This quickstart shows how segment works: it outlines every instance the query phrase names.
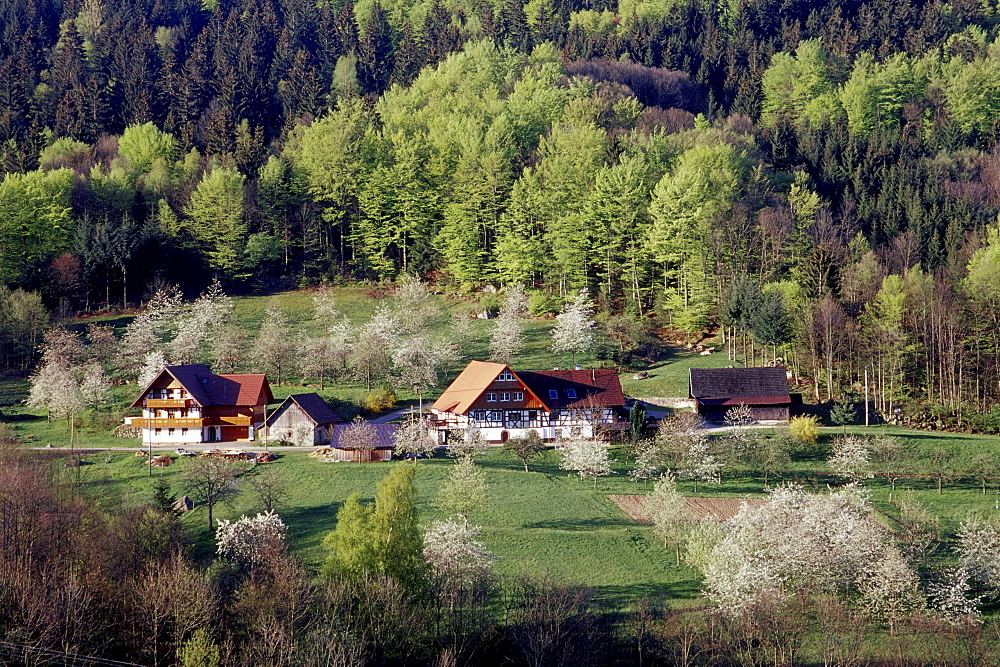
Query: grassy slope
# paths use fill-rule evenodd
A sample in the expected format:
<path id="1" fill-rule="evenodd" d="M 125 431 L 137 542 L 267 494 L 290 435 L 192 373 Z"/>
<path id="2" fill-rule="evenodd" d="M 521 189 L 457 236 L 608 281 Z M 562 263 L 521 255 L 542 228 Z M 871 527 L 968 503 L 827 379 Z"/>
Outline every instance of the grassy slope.
<path id="1" fill-rule="evenodd" d="M 472 520 L 483 525 L 487 545 L 501 556 L 497 569 L 507 575 L 543 575 L 596 587 L 598 594 L 617 607 L 645 593 L 658 592 L 680 601 L 692 599 L 698 589 L 692 570 L 672 567 L 670 554 L 662 550 L 647 528 L 632 523 L 605 498 L 608 493 L 642 493 L 642 487 L 628 481 L 622 468 L 615 477 L 601 481 L 598 490 L 558 469 L 554 452 L 527 473 L 495 451 L 482 462 L 489 470 L 491 505 Z M 282 513 L 293 535 L 293 549 L 311 566 L 322 561 L 321 537 L 333 526 L 339 505 L 353 491 L 370 500 L 377 482 L 386 472 L 386 465 L 321 464 L 303 454 L 287 453 L 272 470 L 287 476 L 294 496 Z M 146 466 L 127 453 L 94 453 L 87 458 L 93 464 L 63 473 L 83 480 L 87 492 L 110 508 L 150 499 L 152 486 Z M 999 512 L 996 494 L 983 496 L 974 480 L 948 483 L 944 495 L 938 495 L 932 479 L 903 479 L 898 485 L 897 495 L 908 489 L 951 529 L 971 514 L 994 516 Z M 683 350 L 649 367 L 651 380 L 633 381 L 631 372 L 623 374 L 625 393 L 637 396 L 684 396 L 689 367 L 730 365 L 723 354 L 702 357 Z M 958 461 L 971 461 L 976 454 L 995 450 L 996 438 L 872 427 L 868 434 L 888 432 L 905 438 L 918 468 L 934 448 L 945 446 L 956 450 Z M 288 314 L 293 326 L 311 327 L 311 293 L 305 291 L 237 300 L 235 316 L 252 332 L 270 303 L 279 304 Z M 553 355 L 547 348 L 551 320 L 537 319 L 526 323 L 527 348 L 514 366 L 531 370 L 570 366 L 569 355 Z M 14 425 L 27 443 L 66 445 L 68 432 L 65 423 L 47 423 L 43 416 L 27 414 Z M 426 522 L 438 517 L 431 501 L 451 462 L 436 459 L 418 464 L 421 518 Z M 739 496 L 762 493 L 762 479 L 733 471 L 721 487 L 701 486 L 701 495 Z M 814 474 L 825 469 L 822 450 L 813 457 L 797 460 L 783 480 L 823 486 L 829 480 Z M 356 287 L 337 290 L 341 310 L 357 323 L 369 315 L 375 302 Z M 183 517 L 202 557 L 210 556 L 211 544 L 203 509 Z M 25 382 L 0 381 L 0 407 L 5 413 L 26 412 L 16 404 L 27 394 Z M 436 297 L 446 312 L 437 322 L 440 328 L 476 309 L 476 305 L 448 297 Z M 82 428 L 78 445 L 97 448 L 139 443 Z M 342 408 L 359 398 L 364 389 L 355 383 L 338 383 L 322 392 L 327 399 L 343 401 Z M 217 517 L 232 518 L 258 509 L 248 493 L 229 505 L 218 508 Z M 469 357 L 484 358 L 490 322 L 477 320 L 471 323 L 479 337 L 469 345 Z M 892 512 L 887 485 L 879 478 L 868 481 L 876 507 Z M 162 471 L 177 492 L 182 491 L 181 476 L 186 460 Z M 135 387 L 115 387 L 117 398 L 130 401 Z M 290 385 L 274 388 L 277 399 L 304 387 Z M 823 429 L 825 442 L 841 429 Z M 681 482 L 682 492 L 693 493 L 693 485 Z M 462 364 L 450 369 L 450 380 Z"/>

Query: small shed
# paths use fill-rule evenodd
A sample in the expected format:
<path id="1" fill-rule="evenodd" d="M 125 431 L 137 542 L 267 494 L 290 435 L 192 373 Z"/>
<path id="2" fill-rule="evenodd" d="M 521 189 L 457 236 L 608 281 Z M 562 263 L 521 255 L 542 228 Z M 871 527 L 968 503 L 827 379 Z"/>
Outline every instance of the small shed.
<path id="1" fill-rule="evenodd" d="M 793 400 L 789 392 L 786 369 L 782 367 L 759 367 L 751 368 L 689 369 L 689 395 L 695 402 L 697 412 L 711 422 L 723 422 L 727 411 L 735 406 L 746 405 L 751 409 L 754 419 L 758 421 L 788 421 Z"/>
<path id="2" fill-rule="evenodd" d="M 375 430 L 375 445 L 373 449 L 345 449 L 340 444 L 341 437 L 350 424 L 336 424 L 333 430 L 331 452 L 327 455 L 329 460 L 339 461 L 366 462 L 388 461 L 392 459 L 394 437 L 398 428 L 398 424 L 378 424 L 368 423 Z"/>
<path id="3" fill-rule="evenodd" d="M 298 446 L 322 445 L 330 443 L 330 435 L 335 425 L 344 423 L 343 418 L 336 412 L 316 393 L 291 394 L 267 418 L 268 439 L 272 441 L 286 440 Z"/>

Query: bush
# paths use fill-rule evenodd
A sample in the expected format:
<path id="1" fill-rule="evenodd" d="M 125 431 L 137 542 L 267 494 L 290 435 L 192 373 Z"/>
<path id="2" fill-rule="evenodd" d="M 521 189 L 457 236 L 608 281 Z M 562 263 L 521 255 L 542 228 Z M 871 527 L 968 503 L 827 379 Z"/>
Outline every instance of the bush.
<path id="1" fill-rule="evenodd" d="M 368 413 L 377 413 L 395 407 L 397 402 L 397 397 L 394 391 L 390 389 L 383 389 L 367 394 L 362 400 L 362 406 Z"/>
<path id="2" fill-rule="evenodd" d="M 553 315 L 559 312 L 562 303 L 556 297 L 540 291 L 530 292 L 528 309 L 531 314 L 535 316 Z"/>
<path id="3" fill-rule="evenodd" d="M 813 415 L 803 415 L 790 418 L 789 430 L 792 436 L 799 442 L 811 445 L 815 445 L 818 441 L 818 418 Z"/>

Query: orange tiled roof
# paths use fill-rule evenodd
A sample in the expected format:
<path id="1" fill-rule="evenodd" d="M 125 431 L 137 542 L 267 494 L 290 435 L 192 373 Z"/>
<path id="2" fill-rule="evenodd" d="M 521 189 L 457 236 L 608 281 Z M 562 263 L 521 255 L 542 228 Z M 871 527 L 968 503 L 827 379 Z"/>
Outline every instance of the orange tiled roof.
<path id="1" fill-rule="evenodd" d="M 431 407 L 435 410 L 463 415 L 500 373 L 507 367 L 505 364 L 473 360 L 446 389 Z"/>

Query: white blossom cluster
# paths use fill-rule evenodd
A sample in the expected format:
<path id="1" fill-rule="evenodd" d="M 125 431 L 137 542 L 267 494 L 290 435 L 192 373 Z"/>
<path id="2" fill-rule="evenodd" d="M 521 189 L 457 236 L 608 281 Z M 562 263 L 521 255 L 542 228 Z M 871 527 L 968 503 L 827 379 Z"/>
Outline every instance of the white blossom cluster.
<path id="1" fill-rule="evenodd" d="M 993 525 L 972 520 L 961 524 L 958 534 L 956 549 L 962 566 L 970 578 L 986 590 L 993 592 L 1000 588 L 1000 531 Z"/>
<path id="2" fill-rule="evenodd" d="M 223 520 L 219 520 L 216 532 L 217 554 L 244 567 L 252 567 L 261 563 L 268 552 L 282 543 L 288 529 L 278 516 L 272 510 L 252 517 L 243 516 L 234 522 Z"/>
<path id="3" fill-rule="evenodd" d="M 864 493 L 854 485 L 823 495 L 807 494 L 797 485 L 774 488 L 766 504 L 756 507 L 744 504 L 738 514 L 726 523 L 724 534 L 699 565 L 703 571 L 707 596 L 725 612 L 737 616 L 762 597 L 783 598 L 801 590 L 837 594 L 859 590 L 864 581 L 873 594 L 878 590 L 869 577 L 887 557 L 890 541 L 885 531 L 870 518 Z M 891 575 L 909 581 L 899 571 L 894 561 Z"/>
<path id="4" fill-rule="evenodd" d="M 970 573 L 963 564 L 951 569 L 946 572 L 943 581 L 929 584 L 928 587 L 931 599 L 931 605 L 941 618 L 953 625 L 961 625 L 972 624 L 981 622 L 978 609 L 982 596 L 972 596 L 969 583 Z"/>
<path id="5" fill-rule="evenodd" d="M 481 530 L 481 526 L 471 526 L 465 521 L 450 519 L 434 521 L 424 535 L 423 555 L 435 575 L 449 583 L 458 585 L 475 583 L 487 575 L 490 567 L 496 556 L 487 550 L 477 538 Z"/>
<path id="6" fill-rule="evenodd" d="M 856 436 L 843 436 L 834 439 L 832 447 L 832 455 L 827 461 L 827 465 L 836 473 L 842 476 L 847 477 L 854 481 L 873 477 L 872 468 L 869 456 L 869 442 L 867 438 Z"/>
<path id="7" fill-rule="evenodd" d="M 604 444 L 591 438 L 586 438 L 574 430 L 573 434 L 560 443 L 563 460 L 560 464 L 561 469 L 575 471 L 582 478 L 594 478 L 596 484 L 597 477 L 612 475 L 611 461 L 607 448 Z"/>

